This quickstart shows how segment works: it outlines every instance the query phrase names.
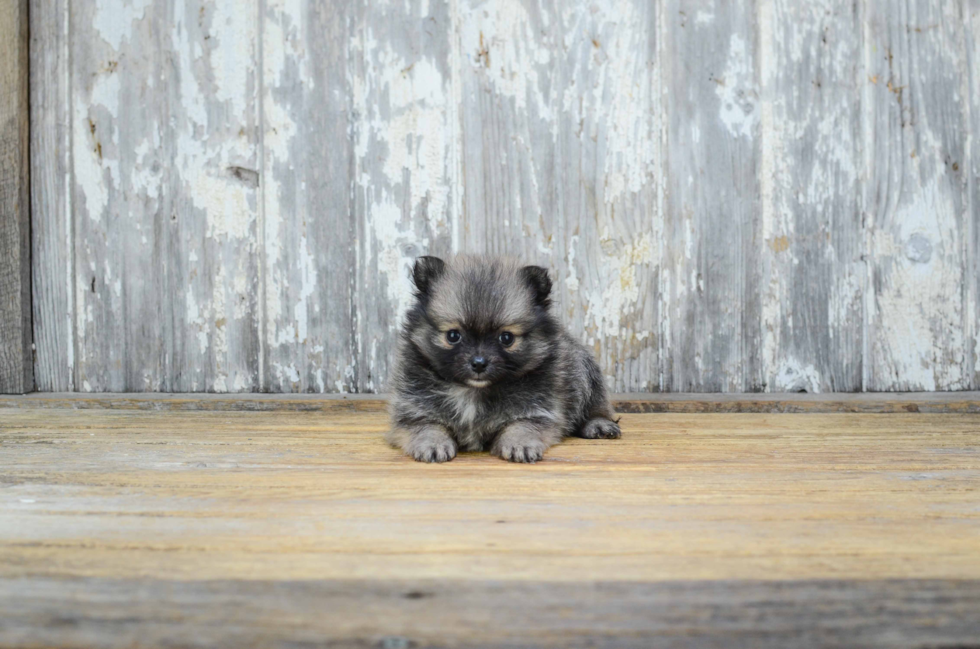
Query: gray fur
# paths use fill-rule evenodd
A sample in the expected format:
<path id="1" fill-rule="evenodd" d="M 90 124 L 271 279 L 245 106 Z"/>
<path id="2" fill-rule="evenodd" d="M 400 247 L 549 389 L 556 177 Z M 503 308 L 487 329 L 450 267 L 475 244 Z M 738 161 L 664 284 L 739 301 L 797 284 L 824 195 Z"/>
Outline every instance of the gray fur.
<path id="1" fill-rule="evenodd" d="M 430 256 L 417 259 L 413 273 L 417 297 L 402 326 L 392 383 L 391 428 L 387 441 L 421 462 L 445 462 L 455 457 L 456 451 L 486 450 L 508 461 L 532 463 L 541 459 L 547 449 L 568 435 L 602 440 L 620 436 L 598 365 L 583 345 L 571 337 L 550 313 L 551 282 L 545 269 L 496 258 L 461 256 L 445 261 Z M 484 357 L 489 366 L 478 374 L 470 363 L 474 356 Z M 514 333 L 514 341 L 508 347 L 500 339 L 502 332 Z M 449 342 L 449 329 L 460 332 L 459 342 Z"/>

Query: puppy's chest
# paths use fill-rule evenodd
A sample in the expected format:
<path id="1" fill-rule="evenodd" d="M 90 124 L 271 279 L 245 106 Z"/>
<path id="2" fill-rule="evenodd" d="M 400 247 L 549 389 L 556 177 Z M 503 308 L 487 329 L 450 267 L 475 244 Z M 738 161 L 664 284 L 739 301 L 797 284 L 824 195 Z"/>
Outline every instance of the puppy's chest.
<path id="1" fill-rule="evenodd" d="M 467 450 L 479 450 L 487 439 L 500 430 L 508 421 L 508 415 L 498 407 L 490 406 L 482 396 L 479 391 L 461 386 L 451 387 L 446 396 L 451 427 L 462 447 Z"/>

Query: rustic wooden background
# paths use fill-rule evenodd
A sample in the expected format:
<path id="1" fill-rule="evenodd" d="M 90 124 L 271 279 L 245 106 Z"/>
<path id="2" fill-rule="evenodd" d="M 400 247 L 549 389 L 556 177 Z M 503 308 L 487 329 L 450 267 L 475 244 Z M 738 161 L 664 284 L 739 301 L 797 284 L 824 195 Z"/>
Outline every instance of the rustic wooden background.
<path id="1" fill-rule="evenodd" d="M 31 317 L 29 158 L 28 0 L 6 0 L 0 3 L 0 393 L 21 393 L 33 390 L 32 334 Z"/>
<path id="2" fill-rule="evenodd" d="M 980 0 L 759 0 L 742 2 L 661 0 L 444 0 L 362 1 L 38 0 L 30 6 L 32 262 L 36 386 L 44 391 L 383 391 L 396 325 L 410 297 L 407 268 L 415 255 L 475 251 L 516 254 L 554 270 L 558 312 L 594 348 L 614 391 L 809 391 L 960 390 L 980 387 L 980 225 Z"/>

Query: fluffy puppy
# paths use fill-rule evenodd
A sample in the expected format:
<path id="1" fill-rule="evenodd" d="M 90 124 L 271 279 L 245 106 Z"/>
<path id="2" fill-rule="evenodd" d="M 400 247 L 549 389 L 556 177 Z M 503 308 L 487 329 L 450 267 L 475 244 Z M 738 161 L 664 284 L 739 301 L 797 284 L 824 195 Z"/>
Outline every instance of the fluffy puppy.
<path id="1" fill-rule="evenodd" d="M 541 460 L 546 450 L 564 437 L 617 438 L 621 435 L 606 393 L 600 370 L 589 352 L 564 329 L 549 311 L 552 283 L 545 268 L 521 265 L 500 259 L 460 256 L 447 262 L 435 257 L 419 257 L 414 266 L 415 301 L 402 327 L 393 377 L 391 408 L 392 428 L 387 441 L 420 462 L 445 462 L 454 458 L 458 449 L 472 451 L 489 449 L 492 454 L 515 463 Z"/>

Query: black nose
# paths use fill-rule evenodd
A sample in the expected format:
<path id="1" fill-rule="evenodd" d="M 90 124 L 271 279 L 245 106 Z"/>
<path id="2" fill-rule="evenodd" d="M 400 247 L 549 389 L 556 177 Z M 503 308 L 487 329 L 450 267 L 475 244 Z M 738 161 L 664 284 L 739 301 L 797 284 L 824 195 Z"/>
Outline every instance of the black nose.
<path id="1" fill-rule="evenodd" d="M 487 368 L 488 364 L 487 360 L 481 356 L 476 356 L 471 359 L 471 366 L 474 371 L 478 373 L 483 372 Z"/>

